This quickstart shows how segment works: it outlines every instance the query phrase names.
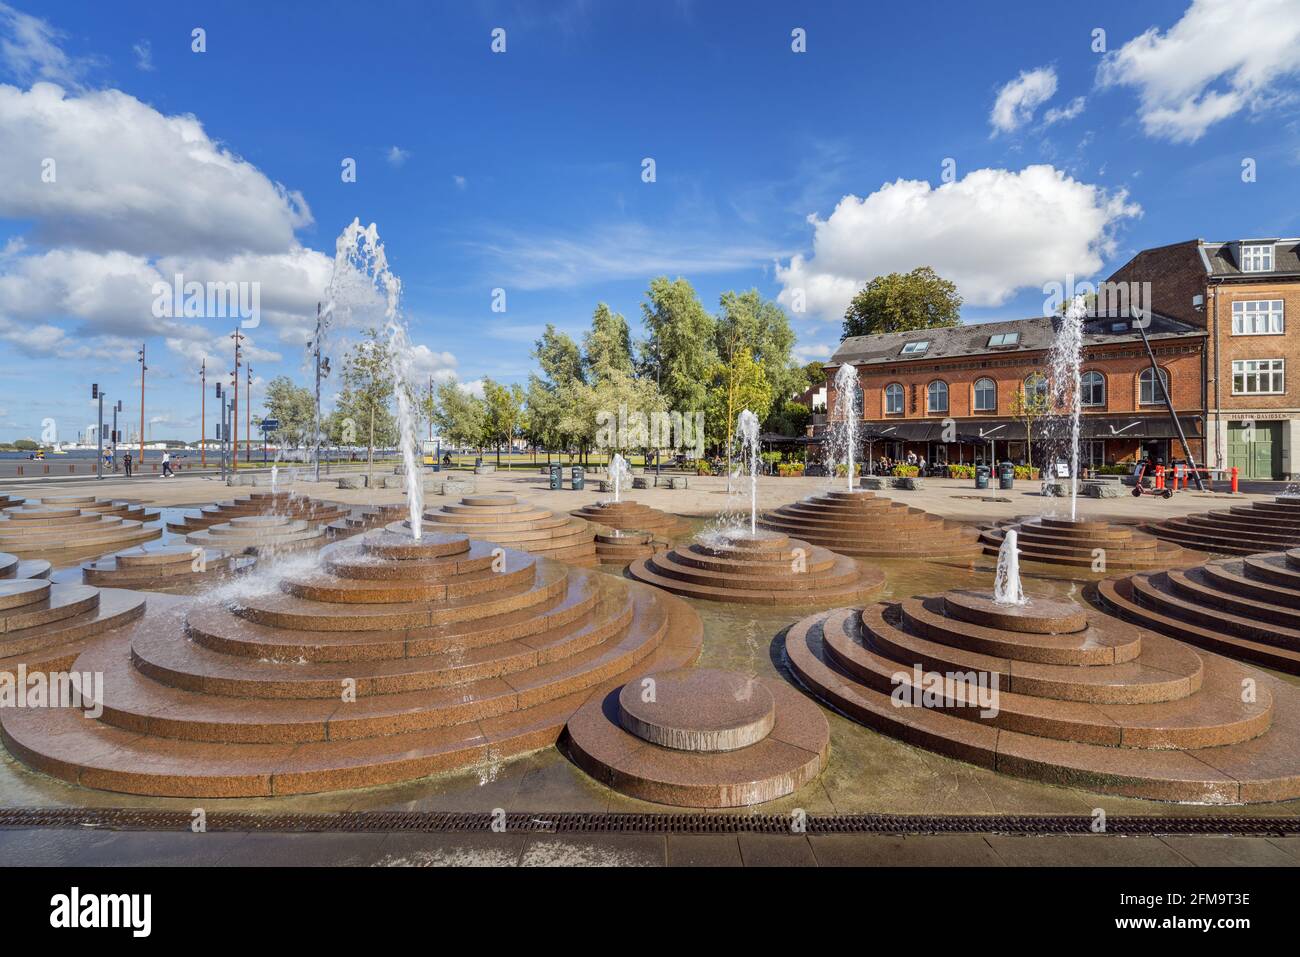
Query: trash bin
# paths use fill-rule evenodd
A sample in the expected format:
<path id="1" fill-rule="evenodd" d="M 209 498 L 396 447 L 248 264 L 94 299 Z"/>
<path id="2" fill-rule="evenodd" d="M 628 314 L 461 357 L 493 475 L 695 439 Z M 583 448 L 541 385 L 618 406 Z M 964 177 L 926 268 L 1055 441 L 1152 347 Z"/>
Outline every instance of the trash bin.
<path id="1" fill-rule="evenodd" d="M 560 490 L 562 487 L 562 466 L 558 464 L 552 464 L 549 469 L 549 486 L 550 490 Z"/>
<path id="2" fill-rule="evenodd" d="M 576 491 L 584 489 L 585 483 L 585 469 L 580 466 L 573 466 L 571 469 L 571 488 Z"/>
<path id="3" fill-rule="evenodd" d="M 975 471 L 975 488 L 980 490 L 989 489 L 991 468 L 986 465 L 977 465 Z"/>
<path id="4" fill-rule="evenodd" d="M 998 465 L 999 483 L 1000 490 L 1009 490 L 1013 488 L 1014 478 L 1014 464 L 1008 461 L 1004 461 Z"/>

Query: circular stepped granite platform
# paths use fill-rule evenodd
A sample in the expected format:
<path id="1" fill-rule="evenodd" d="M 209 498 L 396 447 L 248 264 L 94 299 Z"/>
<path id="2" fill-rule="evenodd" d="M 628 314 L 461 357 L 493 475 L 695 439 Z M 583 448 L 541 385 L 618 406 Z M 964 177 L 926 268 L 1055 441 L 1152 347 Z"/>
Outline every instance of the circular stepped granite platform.
<path id="1" fill-rule="evenodd" d="M 1104 561 L 1104 565 L 1096 574 L 1113 574 L 1117 572 L 1185 566 L 1195 563 L 1197 557 L 1175 544 L 1163 541 L 1129 526 L 1103 522 L 1047 517 L 1024 518 L 987 528 L 979 535 L 986 554 L 996 556 L 1009 527 L 1018 531 L 1019 554 L 1022 560 L 1076 569 L 1085 575 L 1091 574 L 1095 562 Z"/>
<path id="2" fill-rule="evenodd" d="M 702 630 L 699 617 L 686 603 L 643 586 L 459 535 L 426 535 L 417 543 L 401 525 L 323 548 L 319 571 L 295 573 L 229 604 L 197 602 L 172 629 L 138 626 L 95 644 L 76 661 L 77 669 L 105 672 L 105 703 L 100 721 L 51 709 L 0 709 L 0 727 L 10 752 L 37 770 L 89 787 L 146 795 L 201 797 L 267 796 L 381 785 L 478 765 L 554 744 L 567 719 L 590 697 L 651 671 L 684 667 L 698 656 Z"/>
<path id="3" fill-rule="evenodd" d="M 0 552 L 0 582 L 34 578 L 48 578 L 52 567 L 50 562 L 42 560 L 23 560 L 14 555 Z"/>
<path id="4" fill-rule="evenodd" d="M 1260 671 L 1067 602 L 1034 598 L 1011 620 L 984 595 L 956 591 L 947 595 L 837 610 L 798 621 L 787 633 L 785 652 L 798 681 L 822 701 L 854 719 L 905 742 L 1010 775 L 1116 795 L 1167 801 L 1225 804 L 1290 800 L 1300 795 L 1300 690 Z M 996 680 L 997 697 L 980 696 L 979 687 L 992 688 Z M 1243 701 L 1246 687 L 1255 689 L 1253 700 Z"/>
<path id="5" fill-rule="evenodd" d="M 159 514 L 134 503 L 118 500 L 97 500 L 92 497 L 61 497 L 32 501 L 0 510 L 0 550 L 22 557 L 40 556 L 54 562 L 92 554 L 101 554 L 160 537 L 163 531 L 161 524 L 153 521 Z"/>
<path id="6" fill-rule="evenodd" d="M 981 553 L 976 529 L 866 491 L 832 491 L 803 499 L 762 514 L 758 521 L 759 526 L 828 548 L 845 555 L 870 558 L 906 558 L 972 561 Z"/>
<path id="7" fill-rule="evenodd" d="M 553 512 L 518 500 L 515 496 L 506 494 L 469 495 L 458 502 L 424 512 L 423 526 L 426 531 L 456 533 L 559 560 L 580 567 L 592 567 L 598 564 L 595 539 L 596 529 L 587 521 Z"/>
<path id="8" fill-rule="evenodd" d="M 629 577 L 677 594 L 706 600 L 763 604 L 811 605 L 870 599 L 883 587 L 884 575 L 879 570 L 860 564 L 854 559 L 775 532 L 761 530 L 752 536 L 748 531 L 718 533 L 677 548 L 634 561 L 626 571 Z"/>
<path id="9" fill-rule="evenodd" d="M 324 545 L 328 539 L 323 527 L 303 520 L 277 515 L 244 515 L 185 536 L 187 543 L 228 553 L 264 556 L 293 552 Z"/>
<path id="10" fill-rule="evenodd" d="M 15 675 L 20 667 L 29 672 L 66 669 L 91 639 L 141 617 L 145 610 L 145 597 L 134 592 L 72 584 L 56 584 L 42 578 L 0 580 L 0 673 Z"/>
<path id="11" fill-rule="evenodd" d="M 621 499 L 616 502 L 611 500 L 594 503 L 573 511 L 571 515 L 604 527 L 610 531 L 596 533 L 596 554 L 601 563 L 625 564 L 635 559 L 649 556 L 666 549 L 672 539 L 683 532 L 688 526 L 675 516 L 631 500 Z"/>
<path id="12" fill-rule="evenodd" d="M 183 515 L 180 521 L 166 523 L 170 531 L 186 535 L 245 516 L 277 515 L 317 524 L 326 524 L 344 519 L 353 511 L 352 507 L 322 501 L 288 491 L 253 492 L 246 498 L 217 503 Z"/>
<path id="13" fill-rule="evenodd" d="M 1139 526 L 1142 531 L 1186 548 L 1231 555 L 1248 555 L 1261 552 L 1280 551 L 1300 546 L 1300 496 L 1279 496 L 1273 501 L 1230 506 L 1226 509 L 1172 518 Z"/>
<path id="14" fill-rule="evenodd" d="M 602 697 L 593 696 L 568 722 L 560 747 L 589 775 L 611 788 L 640 799 L 674 806 L 720 808 L 752 805 L 783 797 L 815 779 L 825 765 L 829 751 L 829 724 L 820 709 L 782 681 L 711 669 L 683 669 L 646 675 Z"/>
<path id="15" fill-rule="evenodd" d="M 81 564 L 82 579 L 85 584 L 92 585 L 174 593 L 184 592 L 219 583 L 234 575 L 251 570 L 256 558 L 229 555 L 225 552 L 193 545 L 166 545 L 154 542 Z"/>
<path id="16" fill-rule="evenodd" d="M 331 539 L 345 537 L 389 525 L 407 515 L 409 507 L 406 502 L 400 502 L 358 507 L 353 509 L 346 515 L 329 523 L 325 530 Z"/>
<path id="17" fill-rule="evenodd" d="M 1152 572 L 1098 582 L 1096 595 L 1102 608 L 1126 620 L 1217 653 L 1293 674 L 1300 674 L 1300 549 L 1206 562 L 1198 567 Z"/>

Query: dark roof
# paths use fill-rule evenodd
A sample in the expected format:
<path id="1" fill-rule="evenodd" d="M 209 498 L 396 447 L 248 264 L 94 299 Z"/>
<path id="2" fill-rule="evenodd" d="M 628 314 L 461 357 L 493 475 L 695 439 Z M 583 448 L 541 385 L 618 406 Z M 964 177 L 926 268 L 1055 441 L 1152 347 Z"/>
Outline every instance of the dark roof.
<path id="1" fill-rule="evenodd" d="M 1261 238 L 1257 239 L 1245 239 L 1229 242 L 1204 242 L 1202 246 L 1210 275 L 1215 278 L 1235 277 L 1252 278 L 1259 276 L 1300 276 L 1300 239 L 1288 238 Z M 1240 267 L 1240 245 L 1274 244 L 1273 270 L 1261 272 L 1243 272 Z"/>
<path id="2" fill-rule="evenodd" d="M 980 355 L 999 355 L 1050 350 L 1056 336 L 1059 317 L 1034 318 L 854 337 L 844 340 L 825 366 L 832 367 L 851 362 L 856 365 L 891 364 Z M 1088 320 L 1084 336 L 1084 347 L 1141 340 L 1140 333 L 1127 327 L 1125 332 L 1111 332 L 1111 325 L 1126 320 L 1099 318 Z M 1160 315 L 1153 315 L 1147 330 L 1148 339 L 1157 340 L 1188 336 L 1205 337 L 1205 331 Z M 1013 346 L 989 346 L 990 338 L 996 334 L 1019 332 L 1019 342 Z M 904 356 L 899 353 L 907 342 L 929 341 L 926 351 Z"/>

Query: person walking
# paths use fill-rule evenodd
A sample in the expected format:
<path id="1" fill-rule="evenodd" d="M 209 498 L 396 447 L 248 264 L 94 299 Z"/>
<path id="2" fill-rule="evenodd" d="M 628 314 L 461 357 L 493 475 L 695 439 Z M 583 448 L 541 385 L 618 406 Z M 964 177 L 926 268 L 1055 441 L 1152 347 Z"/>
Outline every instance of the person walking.
<path id="1" fill-rule="evenodd" d="M 171 459 L 169 451 L 164 451 L 161 461 L 162 467 L 162 472 L 160 477 L 174 477 L 174 473 L 171 466 Z"/>
<path id="2" fill-rule="evenodd" d="M 131 452 L 129 450 L 125 453 L 123 461 L 125 472 L 125 477 L 132 477 L 132 470 L 133 460 Z"/>

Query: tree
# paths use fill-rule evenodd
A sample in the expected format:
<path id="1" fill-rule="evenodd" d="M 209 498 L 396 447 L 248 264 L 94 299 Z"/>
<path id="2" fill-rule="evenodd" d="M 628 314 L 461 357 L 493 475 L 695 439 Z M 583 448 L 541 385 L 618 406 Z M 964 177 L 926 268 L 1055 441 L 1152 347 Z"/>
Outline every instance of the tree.
<path id="1" fill-rule="evenodd" d="M 310 436 L 315 426 L 315 397 L 312 391 L 304 387 L 296 386 L 288 376 L 281 375 L 276 377 L 268 384 L 263 401 L 268 417 L 280 422 L 276 434 L 285 442 L 296 447 L 301 445 L 306 437 Z"/>
<path id="2" fill-rule="evenodd" d="M 959 325 L 962 299 L 953 283 L 940 277 L 931 267 L 923 266 L 905 274 L 895 273 L 875 278 L 853 297 L 845 313 L 842 338 Z"/>
<path id="3" fill-rule="evenodd" d="M 1012 404 L 1011 412 L 1014 418 L 1023 423 L 1025 427 L 1027 447 L 1027 464 L 1033 466 L 1032 443 L 1032 433 L 1034 424 L 1051 410 L 1045 382 L 1041 376 L 1031 376 L 1030 378 L 1042 381 L 1043 387 L 1034 386 L 1030 395 L 1024 387 L 1016 391 Z"/>
<path id="4" fill-rule="evenodd" d="M 438 385 L 434 414 L 434 421 L 439 433 L 456 446 L 481 448 L 486 441 L 486 407 L 483 401 L 462 388 L 453 377 Z"/>
<path id="5" fill-rule="evenodd" d="M 682 278 L 670 280 L 666 277 L 659 277 L 651 281 L 642 307 L 643 319 L 649 335 L 641 347 L 641 374 L 655 383 L 669 407 L 685 416 L 706 408 L 710 369 L 718 362 L 715 343 L 715 320 L 702 306 L 689 282 Z"/>
<path id="6" fill-rule="evenodd" d="M 546 379 L 548 385 L 557 388 L 566 383 L 583 377 L 583 368 L 582 355 L 576 343 L 566 334 L 555 329 L 554 325 L 548 323 L 541 337 L 536 341 L 533 356 L 538 360 Z"/>
<path id="7" fill-rule="evenodd" d="M 826 383 L 827 377 L 823 362 L 815 360 L 806 364 L 803 368 L 809 387 L 822 385 Z"/>
<path id="8" fill-rule="evenodd" d="M 620 314 L 612 312 L 605 303 L 599 303 L 593 315 L 591 327 L 583 339 L 583 365 L 586 381 L 593 383 L 616 372 L 633 374 L 633 358 L 630 332 L 626 319 Z"/>
<path id="9" fill-rule="evenodd" d="M 519 384 L 503 385 L 485 377 L 483 381 L 485 416 L 484 433 L 486 440 L 496 445 L 497 467 L 500 467 L 501 444 L 511 445 L 523 421 L 523 410 L 524 390 Z"/>
<path id="10" fill-rule="evenodd" d="M 374 327 L 365 330 L 364 338 L 350 349 L 346 356 L 342 377 L 344 385 L 337 404 L 345 419 L 349 418 L 364 431 L 367 441 L 367 475 L 373 475 L 373 454 L 377 442 L 387 445 L 395 443 L 397 438 L 396 425 L 389 406 L 394 394 L 394 378 L 391 343 Z"/>
<path id="11" fill-rule="evenodd" d="M 714 438 L 723 443 L 727 452 L 729 476 L 734 432 L 740 412 L 745 409 L 753 412 L 760 422 L 766 418 L 771 408 L 773 393 L 762 366 L 755 362 L 747 347 L 735 350 L 730 362 L 716 364 L 711 372 L 712 384 L 709 393 L 710 420 L 713 424 Z"/>
<path id="12" fill-rule="evenodd" d="M 770 431 L 786 436 L 792 437 L 805 435 L 808 423 L 811 419 L 812 411 L 808 406 L 789 398 L 772 412 L 769 418 Z"/>
<path id="13" fill-rule="evenodd" d="M 745 349 L 761 369 L 770 389 L 769 410 L 807 388 L 807 378 L 803 369 L 794 364 L 791 357 L 795 336 L 784 310 L 774 301 L 764 300 L 755 288 L 745 293 L 726 292 L 720 298 L 721 310 L 716 323 L 715 346 L 722 363 L 732 363 L 738 350 Z M 765 412 L 758 415 L 763 421 Z"/>

